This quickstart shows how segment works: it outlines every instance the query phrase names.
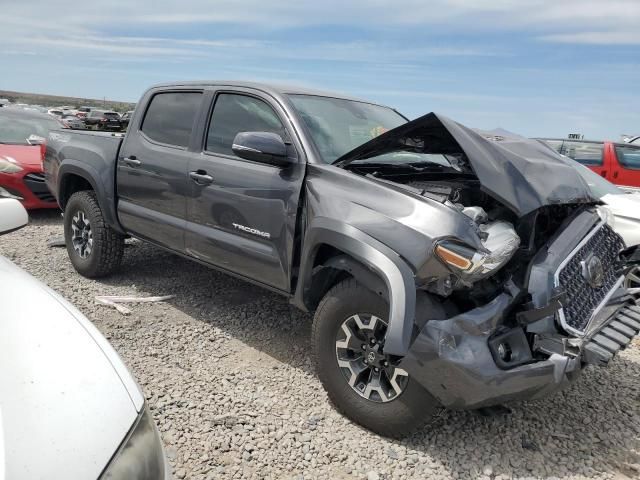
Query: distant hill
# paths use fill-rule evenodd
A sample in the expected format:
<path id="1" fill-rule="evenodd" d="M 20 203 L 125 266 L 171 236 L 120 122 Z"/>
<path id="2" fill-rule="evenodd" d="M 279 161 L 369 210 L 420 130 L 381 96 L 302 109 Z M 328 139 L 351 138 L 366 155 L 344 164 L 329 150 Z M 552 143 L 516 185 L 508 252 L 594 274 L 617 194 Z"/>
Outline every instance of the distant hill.
<path id="1" fill-rule="evenodd" d="M 86 106 L 123 112 L 134 109 L 135 103 L 124 102 L 109 100 L 92 99 L 80 97 L 71 97 L 39 94 L 0 90 L 0 98 L 5 98 L 14 103 L 24 103 L 34 105 L 41 105 L 46 107 L 71 106 L 75 107 Z"/>

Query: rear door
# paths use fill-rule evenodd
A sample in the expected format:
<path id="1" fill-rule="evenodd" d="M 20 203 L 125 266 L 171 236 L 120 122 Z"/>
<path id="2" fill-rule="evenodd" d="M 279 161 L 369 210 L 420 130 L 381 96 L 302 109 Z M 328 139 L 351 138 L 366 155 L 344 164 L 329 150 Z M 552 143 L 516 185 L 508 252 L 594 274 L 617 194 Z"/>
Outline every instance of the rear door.
<path id="1" fill-rule="evenodd" d="M 192 144 L 194 127 L 203 103 L 203 90 L 169 90 L 150 93 L 142 105 L 148 105 L 144 115 L 136 115 L 119 154 L 117 172 L 118 215 L 121 223 L 127 231 L 165 247 L 178 251 L 184 251 L 184 231 L 186 220 L 186 197 L 191 191 L 187 173 L 189 158 L 193 154 L 190 148 Z"/>
<path id="2" fill-rule="evenodd" d="M 290 267 L 293 254 L 298 204 L 305 170 L 305 163 L 300 146 L 283 107 L 271 96 L 249 89 L 226 89 L 212 93 L 212 108 L 203 122 L 205 126 L 200 154 L 190 161 L 188 171 L 211 177 L 207 184 L 193 180 L 190 184 L 191 194 L 188 205 L 188 222 L 185 242 L 187 253 L 201 260 L 234 273 L 253 279 L 279 290 L 290 291 Z M 234 154 L 231 147 L 236 134 L 243 131 L 273 132 L 280 135 L 287 144 L 289 157 L 296 159 L 295 163 L 284 168 L 241 159 Z"/>
<path id="3" fill-rule="evenodd" d="M 605 178 L 609 178 L 610 173 L 605 162 L 604 150 L 604 146 L 603 142 L 593 142 L 574 140 L 564 140 L 560 153 L 571 158 L 584 165 Z"/>
<path id="4" fill-rule="evenodd" d="M 611 181 L 619 185 L 623 186 L 640 187 L 640 145 L 620 144 L 612 144 L 608 144 L 611 149 L 611 155 L 613 159 L 619 166 L 616 170 Z"/>

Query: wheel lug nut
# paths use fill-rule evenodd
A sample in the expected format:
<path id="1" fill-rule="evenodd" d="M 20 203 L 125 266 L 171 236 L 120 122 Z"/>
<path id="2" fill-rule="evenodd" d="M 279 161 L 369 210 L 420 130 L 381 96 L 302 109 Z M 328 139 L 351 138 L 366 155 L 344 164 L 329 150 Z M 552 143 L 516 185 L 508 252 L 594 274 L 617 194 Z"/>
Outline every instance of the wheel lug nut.
<path id="1" fill-rule="evenodd" d="M 364 344 L 363 343 L 361 347 L 364 351 L 366 349 L 366 345 Z"/>
<path id="2" fill-rule="evenodd" d="M 368 362 L 367 360 L 364 360 L 364 363 L 365 365 L 369 363 Z"/>
<path id="3" fill-rule="evenodd" d="M 379 372 L 379 368 L 375 367 L 374 370 L 375 372 Z"/>

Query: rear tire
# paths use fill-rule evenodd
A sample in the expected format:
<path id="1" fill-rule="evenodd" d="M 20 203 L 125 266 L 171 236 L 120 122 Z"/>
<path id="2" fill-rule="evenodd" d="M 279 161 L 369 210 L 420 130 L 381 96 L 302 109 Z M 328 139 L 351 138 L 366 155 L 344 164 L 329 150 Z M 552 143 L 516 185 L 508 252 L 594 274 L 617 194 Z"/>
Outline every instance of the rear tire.
<path id="1" fill-rule="evenodd" d="M 411 377 L 404 377 L 399 394 L 397 382 L 394 389 L 388 389 L 390 396 L 381 396 L 374 391 L 366 396 L 365 380 L 360 379 L 372 378 L 365 372 L 364 377 L 359 376 L 355 386 L 351 386 L 347 378 L 352 372 L 344 367 L 344 361 L 338 357 L 348 350 L 348 357 L 360 358 L 359 347 L 365 352 L 365 340 L 361 340 L 358 331 L 353 330 L 353 335 L 345 337 L 341 332 L 346 332 L 345 325 L 357 316 L 359 322 L 370 325 L 375 317 L 385 330 L 389 308 L 384 299 L 359 284 L 353 279 L 348 279 L 339 283 L 328 292 L 321 302 L 315 314 L 312 330 L 312 343 L 315 355 L 317 374 L 329 397 L 339 411 L 355 422 L 376 433 L 393 438 L 403 437 L 421 426 L 437 412 L 440 406 L 437 400 Z M 391 366 L 391 373 L 398 359 L 387 356 L 388 362 L 379 357 L 375 360 Z M 354 350 L 341 345 L 354 340 Z M 383 380 L 387 380 L 393 375 L 385 373 Z M 376 372 L 387 371 L 380 366 Z M 362 354 L 363 359 L 369 358 L 366 354 Z M 342 361 L 343 367 L 339 366 L 338 361 Z M 372 345 L 375 340 L 370 338 Z M 368 362 L 368 366 L 374 365 Z"/>
<path id="2" fill-rule="evenodd" d="M 105 221 L 94 191 L 81 191 L 73 194 L 67 203 L 64 216 L 64 230 L 66 247 L 70 259 L 76 271 L 87 278 L 98 278 L 108 275 L 118 268 L 122 260 L 124 249 L 124 236 L 109 227 Z"/>

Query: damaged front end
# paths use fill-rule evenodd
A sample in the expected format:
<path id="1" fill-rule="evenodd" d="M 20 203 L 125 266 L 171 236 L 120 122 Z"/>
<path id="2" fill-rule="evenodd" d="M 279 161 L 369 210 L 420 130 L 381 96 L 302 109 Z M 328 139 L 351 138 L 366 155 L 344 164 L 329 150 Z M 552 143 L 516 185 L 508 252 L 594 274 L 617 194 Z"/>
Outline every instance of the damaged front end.
<path id="1" fill-rule="evenodd" d="M 587 364 L 604 365 L 640 331 L 640 310 L 633 295 L 623 285 L 625 268 L 620 255 L 626 246 L 608 224 L 608 214 L 578 174 L 552 152 L 524 139 L 499 145 L 454 122 L 432 113 L 380 136 L 338 160 L 339 165 L 372 180 L 450 207 L 451 214 L 466 217 L 470 230 L 464 239 L 431 225 L 429 253 L 416 269 L 415 279 L 418 295 L 414 333 L 409 351 L 400 362 L 403 368 L 447 408 L 474 408 L 498 404 L 510 400 L 536 398 L 568 385 Z"/>

